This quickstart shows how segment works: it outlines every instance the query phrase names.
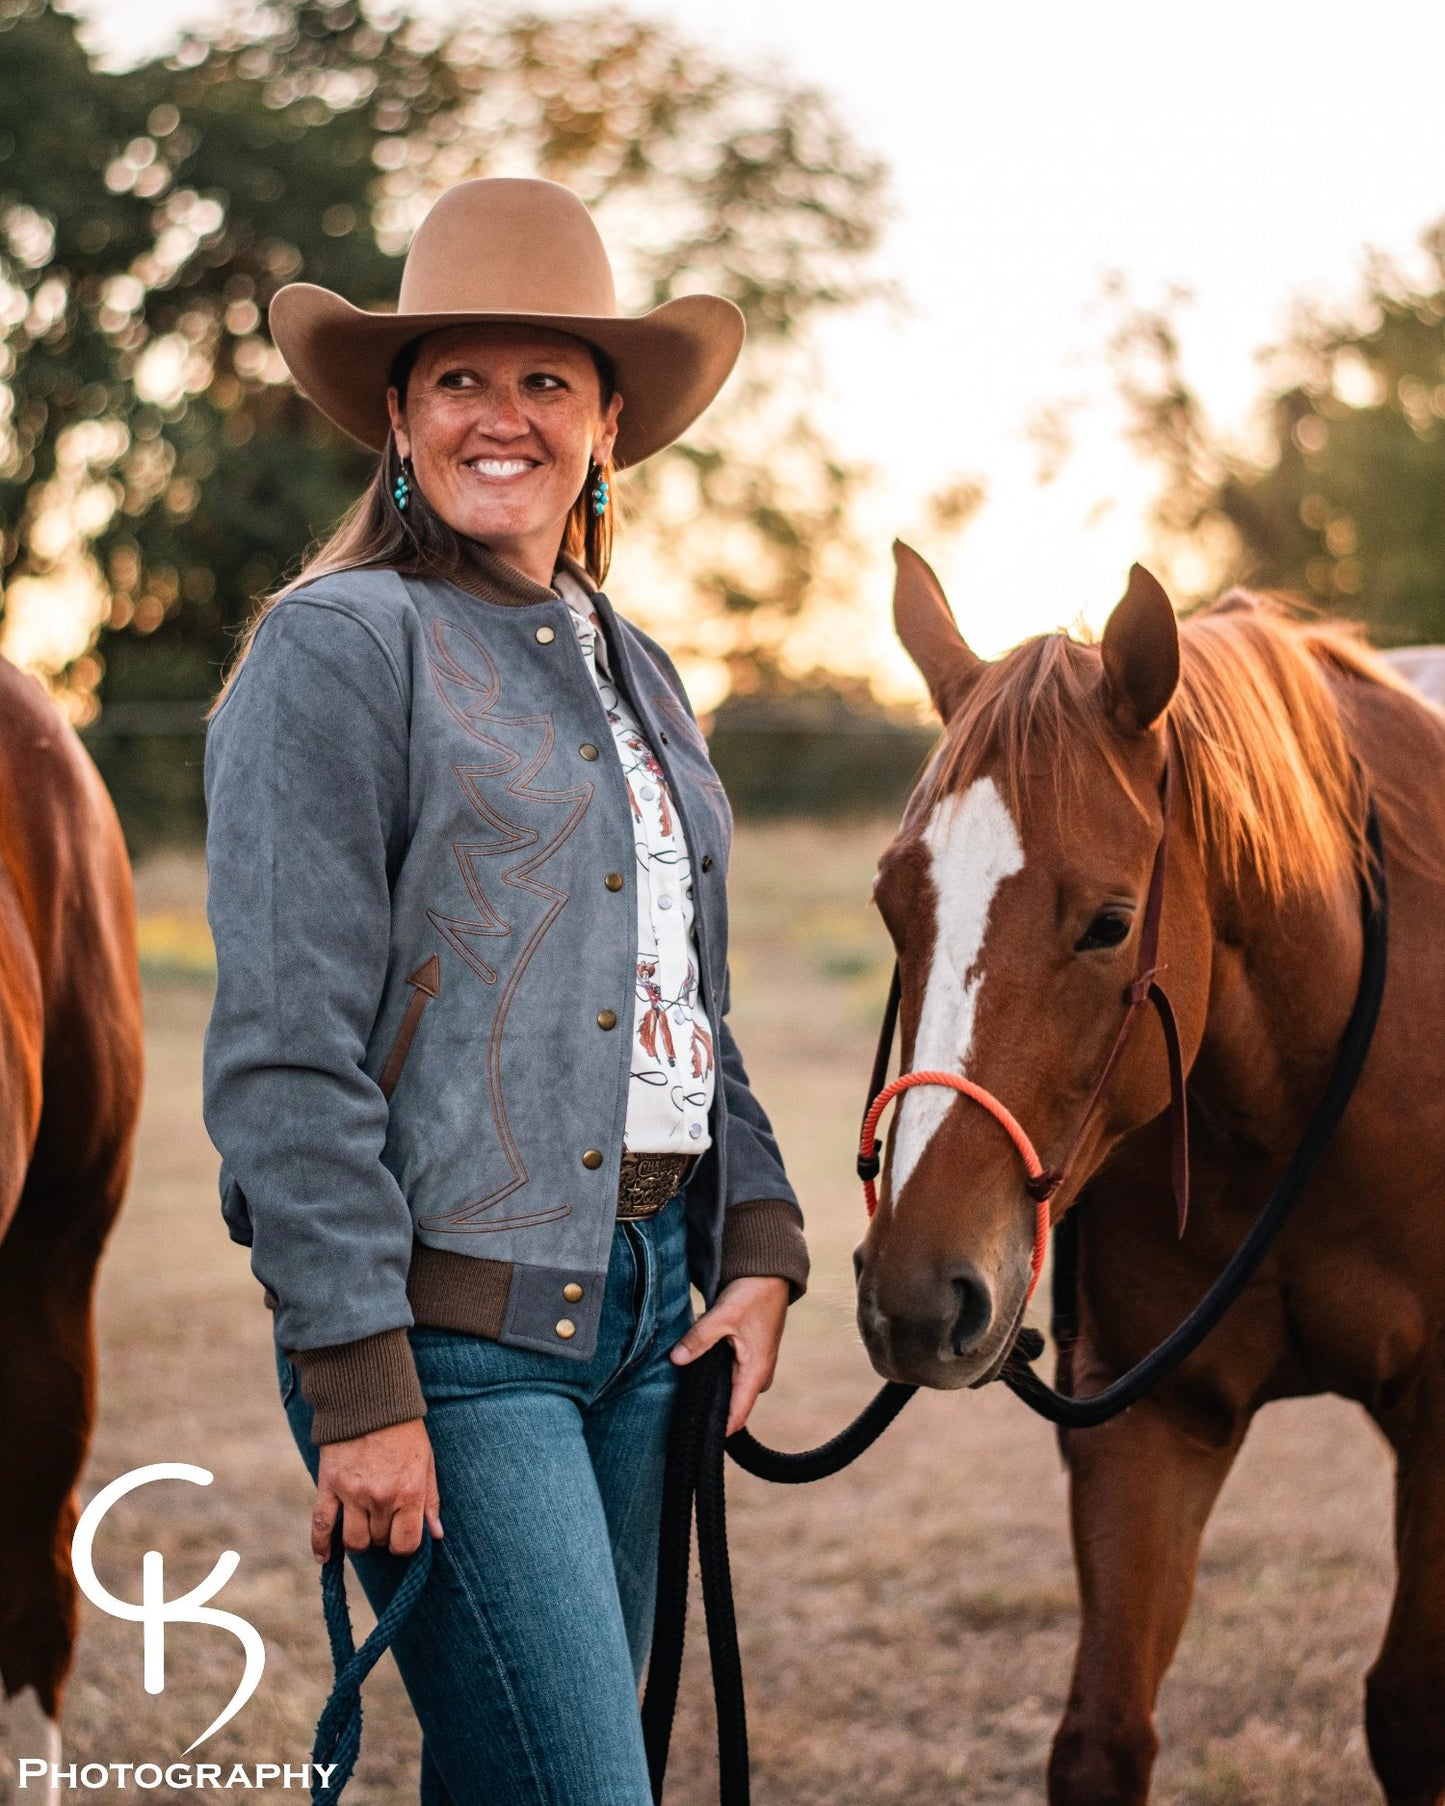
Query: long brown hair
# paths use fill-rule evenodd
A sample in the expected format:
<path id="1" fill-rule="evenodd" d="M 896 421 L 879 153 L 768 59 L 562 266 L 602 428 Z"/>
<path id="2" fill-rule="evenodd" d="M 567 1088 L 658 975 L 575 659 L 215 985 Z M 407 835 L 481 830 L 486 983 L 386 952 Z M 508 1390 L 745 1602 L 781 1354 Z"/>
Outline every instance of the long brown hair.
<path id="1" fill-rule="evenodd" d="M 413 480 L 404 512 L 393 497 L 404 466 L 393 435 L 389 433 L 370 481 L 323 541 L 306 556 L 298 574 L 275 590 L 262 595 L 238 639 L 233 660 L 204 718 L 209 719 L 224 700 L 244 661 L 259 626 L 272 606 L 295 590 L 324 575 L 351 569 L 390 568 L 409 574 L 456 567 L 464 558 L 461 536 L 433 509 Z M 560 550 L 580 563 L 599 587 L 605 580 L 612 551 L 614 512 L 612 498 L 614 470 L 611 460 L 602 469 L 590 462 L 586 480 L 567 517 Z M 404 404 L 409 379 L 423 334 L 398 350 L 389 377 Z M 588 344 L 599 378 L 602 410 L 608 408 L 617 387 L 613 363 L 600 348 Z M 594 508 L 593 493 L 599 481 L 606 484 L 606 504 L 600 513 Z"/>

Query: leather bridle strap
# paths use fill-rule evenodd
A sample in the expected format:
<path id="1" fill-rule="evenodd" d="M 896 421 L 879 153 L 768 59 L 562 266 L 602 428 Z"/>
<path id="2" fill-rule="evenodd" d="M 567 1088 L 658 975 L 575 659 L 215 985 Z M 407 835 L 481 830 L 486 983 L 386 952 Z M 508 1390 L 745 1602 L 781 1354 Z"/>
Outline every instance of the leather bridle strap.
<path id="1" fill-rule="evenodd" d="M 1064 1180 L 1084 1140 L 1087 1130 L 1146 1003 L 1154 1006 L 1164 1036 L 1170 1088 L 1171 1148 L 1171 1178 L 1179 1234 L 1183 1236 L 1189 1209 L 1189 1174 L 1187 1113 L 1182 1050 L 1174 1010 L 1156 975 L 1164 969 L 1158 956 L 1162 920 L 1168 841 L 1174 806 L 1173 760 L 1167 758 L 1161 780 L 1162 826 L 1153 861 L 1141 927 L 1139 965 L 1134 978 L 1124 992 L 1125 1015 L 1069 1145 L 1058 1165 L 1048 1170 L 1039 1184 L 1048 1183 L 1050 1196 Z"/>

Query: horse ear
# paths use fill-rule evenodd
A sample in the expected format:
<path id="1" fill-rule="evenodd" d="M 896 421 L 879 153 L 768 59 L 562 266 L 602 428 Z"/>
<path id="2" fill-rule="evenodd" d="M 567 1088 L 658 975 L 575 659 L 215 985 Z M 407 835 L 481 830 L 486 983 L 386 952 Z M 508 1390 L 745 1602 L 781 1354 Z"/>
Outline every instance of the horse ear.
<path id="1" fill-rule="evenodd" d="M 1177 687 L 1180 671 L 1180 651 L 1177 621 L 1170 599 L 1157 579 L 1140 564 L 1132 565 L 1126 592 L 1109 617 L 1102 640 L 1104 706 L 1110 718 L 1125 734 L 1142 734 L 1162 716 Z"/>
<path id="2" fill-rule="evenodd" d="M 895 560 L 894 621 L 900 640 L 927 683 L 933 702 L 944 722 L 952 716 L 984 668 L 986 662 L 973 653 L 962 638 L 935 573 L 916 551 L 897 539 L 892 546 Z"/>

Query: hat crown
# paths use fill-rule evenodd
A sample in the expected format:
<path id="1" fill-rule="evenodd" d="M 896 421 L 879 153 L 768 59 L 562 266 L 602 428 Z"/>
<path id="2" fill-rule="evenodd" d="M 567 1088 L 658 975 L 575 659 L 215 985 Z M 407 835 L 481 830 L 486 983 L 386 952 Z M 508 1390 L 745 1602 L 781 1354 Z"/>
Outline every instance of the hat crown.
<path id="1" fill-rule="evenodd" d="M 618 314 L 613 273 L 597 227 L 580 197 L 559 183 L 533 178 L 481 177 L 455 184 L 440 195 L 416 230 L 404 264 L 398 303 L 398 313 L 488 312 L 606 317 Z"/>

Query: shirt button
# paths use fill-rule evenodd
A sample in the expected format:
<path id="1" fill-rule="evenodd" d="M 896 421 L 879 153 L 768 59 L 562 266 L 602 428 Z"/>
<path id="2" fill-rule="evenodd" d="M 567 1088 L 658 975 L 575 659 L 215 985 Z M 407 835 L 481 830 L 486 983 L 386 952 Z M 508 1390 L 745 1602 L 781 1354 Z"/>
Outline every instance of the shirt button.
<path id="1" fill-rule="evenodd" d="M 657 902 L 657 907 L 662 910 L 670 910 L 673 906 L 673 899 L 668 895 L 665 894 L 658 897 Z"/>
<path id="2" fill-rule="evenodd" d="M 581 1157 L 582 1164 L 589 1170 L 594 1170 L 602 1166 L 604 1157 L 600 1149 L 591 1148 L 584 1151 Z"/>
<path id="3" fill-rule="evenodd" d="M 714 857 L 709 853 L 703 856 L 701 863 L 703 871 L 709 871 L 713 868 L 714 862 Z"/>
<path id="4" fill-rule="evenodd" d="M 534 637 L 539 644 L 546 645 L 552 643 L 555 637 L 555 630 L 550 626 L 545 625 L 537 628 Z"/>
<path id="5" fill-rule="evenodd" d="M 576 1334 L 576 1325 L 571 1319 L 563 1318 L 555 1324 L 555 1334 L 562 1339 L 569 1339 Z"/>
<path id="6" fill-rule="evenodd" d="M 695 1139 L 700 1137 L 702 1132 L 702 1125 L 695 1122 L 689 1126 L 688 1132 L 690 1137 Z"/>
<path id="7" fill-rule="evenodd" d="M 622 874 L 616 871 L 607 873 L 604 879 L 605 886 L 609 891 L 616 892 L 622 890 L 624 883 L 624 878 Z"/>
<path id="8" fill-rule="evenodd" d="M 569 1282 L 563 1289 L 563 1296 L 566 1301 L 573 1303 L 580 1301 L 584 1295 L 583 1287 L 575 1282 Z"/>
<path id="9" fill-rule="evenodd" d="M 597 746 L 591 743 L 583 743 L 579 748 L 580 757 L 587 761 L 596 761 L 599 756 L 599 750 Z"/>
<path id="10" fill-rule="evenodd" d="M 596 1019 L 598 1027 L 604 1030 L 611 1030 L 616 1026 L 617 1020 L 616 1013 L 608 1008 L 598 1012 Z"/>

